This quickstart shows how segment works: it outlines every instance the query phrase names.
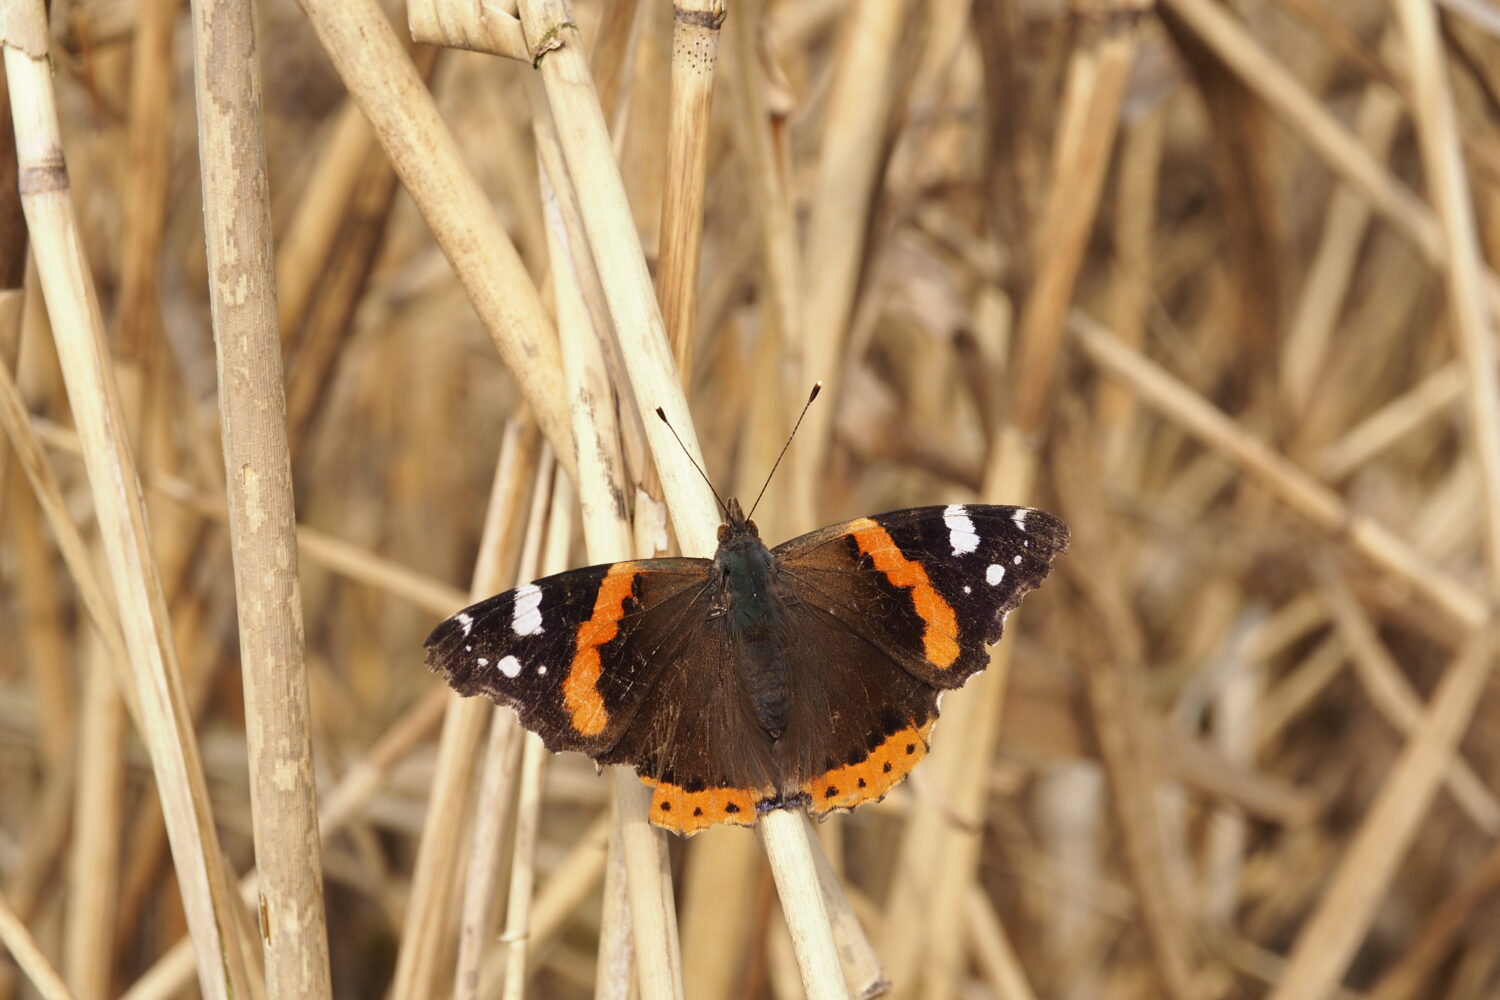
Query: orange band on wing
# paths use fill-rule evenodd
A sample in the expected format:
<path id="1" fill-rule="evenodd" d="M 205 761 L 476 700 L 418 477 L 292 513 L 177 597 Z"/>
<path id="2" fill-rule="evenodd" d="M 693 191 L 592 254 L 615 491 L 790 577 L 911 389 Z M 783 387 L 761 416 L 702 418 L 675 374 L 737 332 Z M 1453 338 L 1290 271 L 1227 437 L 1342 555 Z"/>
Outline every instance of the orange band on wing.
<path id="1" fill-rule="evenodd" d="M 602 667 L 599 648 L 616 637 L 619 623 L 624 614 L 626 600 L 631 596 L 636 572 L 628 570 L 607 573 L 600 584 L 591 618 L 580 626 L 576 635 L 576 650 L 568 672 L 562 683 L 564 705 L 570 714 L 573 729 L 582 737 L 594 737 L 604 730 L 609 721 L 609 714 L 598 687 Z"/>
<path id="2" fill-rule="evenodd" d="M 728 823 L 746 826 L 754 825 L 757 819 L 756 801 L 769 795 L 769 790 L 756 791 L 723 787 L 708 788 L 692 793 L 681 786 L 642 777 L 643 782 L 654 789 L 650 807 L 651 824 L 685 835 L 692 835 L 716 823 Z"/>
<path id="3" fill-rule="evenodd" d="M 864 759 L 832 770 L 806 783 L 802 789 L 810 799 L 808 811 L 820 816 L 836 809 L 851 809 L 858 805 L 882 799 L 892 787 L 904 779 L 927 752 L 928 737 L 936 720 L 932 720 L 920 726 L 911 725 L 889 736 Z"/>
<path id="4" fill-rule="evenodd" d="M 852 534 L 861 552 L 871 558 L 876 569 L 883 573 L 893 586 L 911 589 L 911 598 L 915 608 L 925 625 L 923 637 L 926 658 L 939 669 L 949 667 L 957 660 L 960 650 L 957 642 L 958 626 L 954 610 L 932 585 L 924 567 L 904 555 L 885 529 L 872 519 L 862 518 L 851 523 Z"/>

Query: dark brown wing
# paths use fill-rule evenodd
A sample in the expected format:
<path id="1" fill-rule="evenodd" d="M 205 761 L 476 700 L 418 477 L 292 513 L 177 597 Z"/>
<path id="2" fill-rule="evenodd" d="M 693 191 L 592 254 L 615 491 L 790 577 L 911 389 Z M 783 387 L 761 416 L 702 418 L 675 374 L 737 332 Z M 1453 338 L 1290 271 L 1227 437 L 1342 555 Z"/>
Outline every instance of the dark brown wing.
<path id="1" fill-rule="evenodd" d="M 957 687 L 987 663 L 986 646 L 999 641 L 1007 615 L 1049 574 L 1052 560 L 1068 546 L 1067 526 L 1051 515 L 1033 508 L 983 505 L 949 505 L 907 509 L 835 525 L 786 542 L 774 549 L 783 573 L 800 594 L 882 650 L 920 680 L 939 688 Z"/>
<path id="2" fill-rule="evenodd" d="M 956 505 L 910 509 L 839 524 L 792 540 L 775 549 L 785 584 L 796 597 L 792 612 L 798 641 L 792 704 L 795 715 L 785 741 L 790 773 L 815 815 L 879 799 L 924 757 L 937 715 L 940 690 L 956 687 L 987 664 L 986 646 L 999 640 L 1007 616 L 1048 574 L 1052 559 L 1068 545 L 1068 529 L 1053 516 L 1031 508 Z"/>
<path id="3" fill-rule="evenodd" d="M 463 695 L 483 694 L 515 710 L 524 726 L 539 734 L 550 751 L 575 750 L 599 758 L 613 748 L 629 727 L 685 631 L 708 615 L 710 561 L 699 559 L 655 559 L 594 566 L 558 574 L 481 601 L 439 624 L 426 640 L 427 663 Z"/>

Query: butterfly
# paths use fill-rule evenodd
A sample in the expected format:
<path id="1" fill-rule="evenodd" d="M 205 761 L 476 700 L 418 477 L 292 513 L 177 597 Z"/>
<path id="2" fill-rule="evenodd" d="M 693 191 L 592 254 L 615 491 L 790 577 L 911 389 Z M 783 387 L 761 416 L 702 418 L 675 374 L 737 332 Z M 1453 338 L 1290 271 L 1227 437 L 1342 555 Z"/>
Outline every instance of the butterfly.
<path id="1" fill-rule="evenodd" d="M 752 825 L 766 810 L 803 807 L 818 818 L 884 797 L 926 755 L 942 692 L 958 687 L 987 664 L 986 646 L 1000 640 L 1006 618 L 1043 579 L 1070 539 L 1067 527 L 1052 514 L 1026 507 L 961 504 L 904 509 L 836 524 L 768 548 L 736 499 L 728 500 L 714 558 L 662 558 L 597 565 L 547 577 L 472 605 L 438 625 L 426 640 L 427 663 L 463 695 L 482 694 L 512 709 L 551 751 L 580 751 L 601 764 L 629 764 L 652 789 L 650 821 L 686 836 L 718 823 Z"/>

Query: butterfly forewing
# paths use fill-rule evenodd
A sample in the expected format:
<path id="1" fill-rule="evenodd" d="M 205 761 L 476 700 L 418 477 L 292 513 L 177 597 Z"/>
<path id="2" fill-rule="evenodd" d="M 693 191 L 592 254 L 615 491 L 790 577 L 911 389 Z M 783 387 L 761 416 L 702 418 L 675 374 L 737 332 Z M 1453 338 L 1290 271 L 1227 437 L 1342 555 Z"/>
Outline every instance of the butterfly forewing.
<path id="1" fill-rule="evenodd" d="M 999 641 L 1007 615 L 1048 575 L 1052 559 L 1068 545 L 1068 530 L 1058 519 L 1042 511 L 1020 506 L 950 505 L 906 509 L 835 525 L 782 544 L 772 551 L 801 599 L 810 601 L 894 659 L 920 680 L 939 688 L 955 687 L 987 664 L 986 645 Z"/>
<path id="2" fill-rule="evenodd" d="M 682 634 L 708 615 L 709 560 L 663 559 L 586 567 L 539 580 L 472 605 L 438 625 L 426 640 L 427 663 L 463 695 L 483 694 L 516 710 L 523 725 L 539 734 L 549 750 L 578 750 L 597 757 L 613 747 L 639 709 Z"/>

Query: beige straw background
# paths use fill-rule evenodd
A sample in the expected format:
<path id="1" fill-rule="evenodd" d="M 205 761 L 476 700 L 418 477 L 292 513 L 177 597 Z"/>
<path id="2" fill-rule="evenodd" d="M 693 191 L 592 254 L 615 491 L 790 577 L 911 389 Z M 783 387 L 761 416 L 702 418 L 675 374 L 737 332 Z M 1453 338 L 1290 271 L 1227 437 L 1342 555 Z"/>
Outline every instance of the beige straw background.
<path id="1" fill-rule="evenodd" d="M 1475 1000 L 1500 995 L 1500 695 L 1492 683 L 1500 556 L 1500 9 L 1490 0 L 685 0 L 0 0 L 0 675 L 0 998 L 725 998 Z M 722 494 L 754 497 L 815 380 L 824 386 L 755 517 L 773 543 L 842 519 L 923 503 L 1032 503 L 1066 519 L 1074 542 L 975 679 L 945 700 L 929 760 L 882 802 L 816 825 L 789 811 L 681 841 L 646 824 L 646 786 L 576 755 L 551 756 L 501 708 L 457 697 L 423 667 L 422 637 L 467 602 L 566 568 L 654 554 L 712 555 L 719 512 L 697 460 Z"/>

